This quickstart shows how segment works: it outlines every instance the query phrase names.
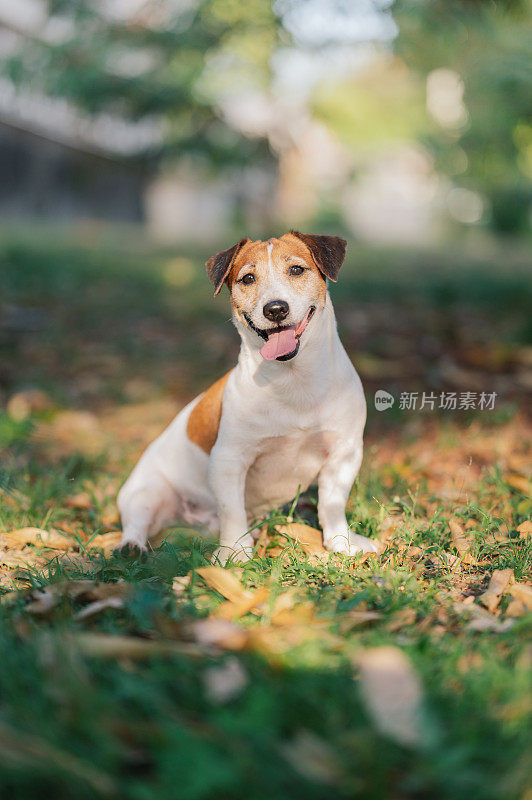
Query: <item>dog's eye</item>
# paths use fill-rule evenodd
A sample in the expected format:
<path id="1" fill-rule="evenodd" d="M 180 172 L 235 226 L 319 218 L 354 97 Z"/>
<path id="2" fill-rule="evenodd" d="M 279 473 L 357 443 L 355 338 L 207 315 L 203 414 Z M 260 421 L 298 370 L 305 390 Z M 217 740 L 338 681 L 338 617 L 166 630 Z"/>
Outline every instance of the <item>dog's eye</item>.
<path id="1" fill-rule="evenodd" d="M 251 273 L 246 273 L 239 281 L 239 282 L 245 285 L 249 285 L 255 282 L 255 276 Z"/>
<path id="2" fill-rule="evenodd" d="M 296 265 L 292 265 L 289 269 L 289 274 L 292 276 L 298 276 L 302 275 L 305 270 L 302 266 Z"/>

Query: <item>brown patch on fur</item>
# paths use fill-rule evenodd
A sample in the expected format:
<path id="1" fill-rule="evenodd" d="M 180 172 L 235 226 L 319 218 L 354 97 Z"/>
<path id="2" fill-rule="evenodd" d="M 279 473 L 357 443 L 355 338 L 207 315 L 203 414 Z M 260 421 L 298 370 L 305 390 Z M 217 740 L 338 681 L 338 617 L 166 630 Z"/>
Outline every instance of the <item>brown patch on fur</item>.
<path id="1" fill-rule="evenodd" d="M 229 372 L 209 387 L 192 410 L 188 420 L 186 432 L 189 439 L 203 450 L 206 454 L 210 453 L 217 439 L 222 410 L 222 402 L 224 389 L 231 371 Z"/>

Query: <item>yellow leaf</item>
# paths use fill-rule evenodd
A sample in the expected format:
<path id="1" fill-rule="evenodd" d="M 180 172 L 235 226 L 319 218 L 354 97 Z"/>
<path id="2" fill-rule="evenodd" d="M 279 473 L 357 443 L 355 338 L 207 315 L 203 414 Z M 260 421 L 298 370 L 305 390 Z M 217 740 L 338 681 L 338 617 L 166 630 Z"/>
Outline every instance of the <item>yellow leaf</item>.
<path id="1" fill-rule="evenodd" d="M 236 602 L 228 600 L 221 604 L 214 612 L 212 616 L 219 617 L 225 619 L 235 619 L 245 615 L 249 612 L 260 614 L 260 608 L 264 603 L 268 597 L 269 591 L 267 587 L 261 587 L 249 597 Z"/>
<path id="2" fill-rule="evenodd" d="M 517 527 L 517 531 L 519 532 L 520 538 L 524 539 L 532 536 L 532 520 L 526 520 Z"/>
<path id="3" fill-rule="evenodd" d="M 522 476 L 518 474 L 514 473 L 509 473 L 504 476 L 505 482 L 512 488 L 525 495 L 531 498 L 532 494 L 532 486 L 529 480 Z"/>
<path id="4" fill-rule="evenodd" d="M 94 507 L 93 499 L 89 493 L 85 491 L 83 491 L 69 497 L 65 499 L 63 504 L 67 507 L 72 508 L 84 509 L 85 510 L 90 509 Z"/>
<path id="5" fill-rule="evenodd" d="M 521 602 L 525 607 L 526 611 L 532 611 L 532 586 L 522 583 L 514 583 L 508 586 L 507 591 L 514 598 Z"/>
<path id="6" fill-rule="evenodd" d="M 55 549 L 66 550 L 70 549 L 75 543 L 73 539 L 56 532 L 52 532 L 37 528 L 31 527 L 27 527 L 21 529 L 0 533 L 0 546 L 9 547 L 22 547 L 28 544 L 40 547 L 50 547 Z"/>
<path id="7" fill-rule="evenodd" d="M 235 603 L 251 599 L 252 593 L 245 589 L 238 579 L 228 570 L 216 565 L 213 565 L 195 569 L 195 571 L 205 582 L 210 587 L 214 589 L 227 599 Z"/>
<path id="8" fill-rule="evenodd" d="M 470 565 L 477 565 L 478 563 L 476 559 L 471 552 L 474 542 L 474 537 L 470 534 L 465 532 L 464 529 L 457 519 L 451 518 L 449 521 L 449 526 L 453 543 L 460 555 L 462 560 L 462 563 Z"/>
<path id="9" fill-rule="evenodd" d="M 122 537 L 122 531 L 112 531 L 107 533 L 98 535 L 87 545 L 87 549 L 101 548 L 105 555 L 110 555 L 120 542 Z"/>
<path id="10" fill-rule="evenodd" d="M 287 525 L 279 525 L 275 527 L 279 534 L 284 535 L 296 540 L 306 554 L 326 553 L 328 552 L 323 546 L 323 537 L 321 531 L 308 525 L 297 523 L 291 523 Z"/>
<path id="11" fill-rule="evenodd" d="M 487 590 L 479 598 L 480 602 L 492 613 L 496 610 L 502 596 L 510 582 L 514 580 L 513 570 L 509 568 L 502 570 L 495 570 L 491 578 Z"/>
<path id="12" fill-rule="evenodd" d="M 527 613 L 527 609 L 524 603 L 520 600 L 514 597 L 510 602 L 506 610 L 506 617 L 518 618 L 523 616 Z"/>

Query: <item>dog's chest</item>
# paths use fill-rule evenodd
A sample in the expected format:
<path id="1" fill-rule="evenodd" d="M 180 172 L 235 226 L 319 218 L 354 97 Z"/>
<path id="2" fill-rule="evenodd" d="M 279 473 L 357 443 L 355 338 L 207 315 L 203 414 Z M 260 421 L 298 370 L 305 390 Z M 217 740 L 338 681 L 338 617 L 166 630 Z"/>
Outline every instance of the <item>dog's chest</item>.
<path id="1" fill-rule="evenodd" d="M 257 514 L 276 506 L 280 506 L 292 499 L 299 490 L 304 491 L 315 481 L 322 466 L 336 440 L 336 434 L 324 431 L 296 431 L 289 434 L 265 439 L 261 444 L 258 455 L 248 471 L 246 482 L 246 507 L 249 512 Z"/>

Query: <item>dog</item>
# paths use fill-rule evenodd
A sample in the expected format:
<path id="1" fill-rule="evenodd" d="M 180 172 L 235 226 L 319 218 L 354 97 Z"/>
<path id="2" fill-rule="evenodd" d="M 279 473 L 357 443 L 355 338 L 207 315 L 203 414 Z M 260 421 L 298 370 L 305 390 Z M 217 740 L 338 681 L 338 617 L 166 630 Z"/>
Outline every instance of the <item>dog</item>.
<path id="1" fill-rule="evenodd" d="M 224 564 L 228 558 L 244 561 L 251 557 L 254 541 L 250 528 L 255 520 L 292 500 L 312 484 L 318 483 L 318 514 L 325 548 L 336 553 L 378 552 L 375 542 L 350 530 L 344 510 L 362 459 L 366 406 L 361 382 L 339 339 L 327 282 L 337 280 L 348 243 L 339 237 L 290 232 L 265 242 L 245 239 L 210 258 L 205 265 L 217 296 L 225 283 L 229 290 L 234 322 L 242 341 L 237 366 L 186 406 L 160 436 L 145 451 L 117 496 L 124 531 L 118 548 L 145 550 L 148 539 L 179 519 L 194 526 L 204 526 L 221 537 L 214 559 Z"/>

